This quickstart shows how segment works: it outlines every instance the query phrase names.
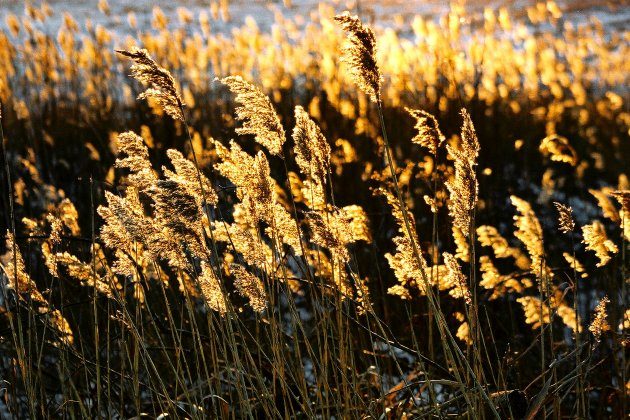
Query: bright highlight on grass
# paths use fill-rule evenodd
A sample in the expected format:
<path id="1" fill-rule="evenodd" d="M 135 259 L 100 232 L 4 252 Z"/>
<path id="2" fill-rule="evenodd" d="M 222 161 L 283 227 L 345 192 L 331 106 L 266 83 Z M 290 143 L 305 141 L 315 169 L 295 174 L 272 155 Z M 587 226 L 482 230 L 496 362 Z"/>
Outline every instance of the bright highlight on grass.
<path id="1" fill-rule="evenodd" d="M 2 141 L 2 245 L 0 254 L 0 417 L 21 418 L 512 418 L 623 418 L 629 409 L 628 351 L 630 319 L 627 290 L 630 199 L 627 86 L 628 29 L 609 27 L 599 21 L 575 22 L 571 11 L 551 1 L 520 9 L 453 6 L 436 18 L 403 15 L 382 26 L 357 4 L 321 4 L 308 18 L 289 14 L 296 6 L 287 1 L 269 28 L 250 17 L 227 33 L 215 29 L 229 24 L 230 2 L 216 2 L 198 15 L 182 7 L 174 14 L 154 7 L 150 25 L 100 0 L 99 12 L 126 27 L 119 34 L 91 21 L 79 22 L 53 5 L 27 5 L 23 16 L 7 13 L 0 31 L 0 137 Z"/>

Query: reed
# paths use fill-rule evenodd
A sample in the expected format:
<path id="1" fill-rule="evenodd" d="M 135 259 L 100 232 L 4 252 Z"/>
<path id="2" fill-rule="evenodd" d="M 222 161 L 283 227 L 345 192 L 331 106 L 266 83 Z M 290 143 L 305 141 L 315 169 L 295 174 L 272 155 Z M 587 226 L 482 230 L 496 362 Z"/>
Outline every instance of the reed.
<path id="1" fill-rule="evenodd" d="M 123 40 L 103 27 L 90 25 L 86 34 L 68 13 L 51 35 L 43 25 L 57 10 L 27 5 L 24 17 L 8 15 L 0 36 L 0 137 L 2 141 L 3 241 L 0 260 L 0 416 L 26 417 L 339 418 L 507 418 L 624 416 L 626 410 L 628 319 L 626 288 L 630 184 L 625 169 L 628 114 L 624 91 L 627 30 L 612 34 L 595 21 L 574 27 L 553 1 L 527 8 L 522 16 L 488 8 L 476 22 L 458 6 L 437 21 L 422 17 L 402 19 L 409 36 L 367 24 L 360 18 L 322 5 L 306 31 L 289 18 L 279 19 L 270 34 L 248 21 L 226 38 L 211 31 L 209 14 L 196 17 L 182 8 L 177 15 L 187 31 L 169 28 L 169 16 L 155 8 L 151 32 L 144 32 L 133 15 L 127 17 L 136 39 Z M 100 1 L 100 13 L 113 13 L 106 1 Z"/>

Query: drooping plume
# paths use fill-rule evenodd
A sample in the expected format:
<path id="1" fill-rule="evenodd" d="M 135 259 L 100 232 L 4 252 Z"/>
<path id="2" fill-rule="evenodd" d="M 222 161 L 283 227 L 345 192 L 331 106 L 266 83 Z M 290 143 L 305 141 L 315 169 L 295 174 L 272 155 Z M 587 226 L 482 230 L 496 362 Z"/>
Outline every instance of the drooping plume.
<path id="1" fill-rule="evenodd" d="M 616 254 L 618 250 L 617 246 L 608 238 L 603 224 L 597 220 L 592 223 L 582 227 L 583 237 L 583 243 L 585 243 L 588 250 L 594 251 L 600 262 L 596 264 L 599 268 L 605 265 L 612 259 L 611 254 Z"/>
<path id="2" fill-rule="evenodd" d="M 237 134 L 254 135 L 257 142 L 266 148 L 272 155 L 280 155 L 285 139 L 285 131 L 275 110 L 269 98 L 254 85 L 246 81 L 240 76 L 230 76 L 219 80 L 223 84 L 227 86 L 236 96 L 235 101 L 241 105 L 236 108 L 236 116 L 237 120 L 243 123 L 242 127 L 236 129 Z"/>
<path id="3" fill-rule="evenodd" d="M 453 284 L 453 288 L 449 292 L 450 295 L 456 298 L 463 298 L 467 305 L 473 304 L 470 290 L 465 275 L 462 273 L 461 268 L 455 256 L 449 253 L 445 252 L 443 253 L 444 263 L 447 269 L 447 281 Z"/>
<path id="4" fill-rule="evenodd" d="M 570 144 L 567 138 L 554 134 L 543 138 L 539 147 L 540 152 L 545 156 L 550 156 L 551 161 L 563 162 L 568 163 L 572 166 L 576 166 L 578 162 L 578 156 L 574 149 Z"/>
<path id="5" fill-rule="evenodd" d="M 494 300 L 506 295 L 508 293 L 523 293 L 524 290 L 532 286 L 532 282 L 526 278 L 518 278 L 512 275 L 502 275 L 492 261 L 489 256 L 484 255 L 479 258 L 479 266 L 482 273 L 482 279 L 479 284 L 485 289 L 492 290 L 492 294 L 488 300 Z"/>
<path id="6" fill-rule="evenodd" d="M 222 316 L 227 312 L 227 306 L 225 298 L 221 289 L 220 282 L 213 270 L 208 264 L 202 262 L 202 269 L 201 274 L 198 279 L 199 285 L 204 298 L 209 308 L 220 313 Z"/>
<path id="7" fill-rule="evenodd" d="M 130 131 L 122 133 L 117 136 L 117 144 L 119 157 L 116 160 L 115 167 L 128 169 L 131 173 L 129 177 L 129 181 L 132 185 L 141 190 L 149 188 L 157 181 L 157 177 L 153 170 L 150 162 L 148 149 L 141 137 Z"/>
<path id="8" fill-rule="evenodd" d="M 13 290 L 17 293 L 19 298 L 23 298 L 24 296 L 28 296 L 34 301 L 46 305 L 46 301 L 38 290 L 36 285 L 27 272 L 23 257 L 15 241 L 13 234 L 9 230 L 6 233 L 6 246 L 7 252 L 0 257 L 0 266 L 2 267 L 8 281 L 7 288 Z"/>
<path id="9" fill-rule="evenodd" d="M 247 298 L 251 307 L 257 312 L 261 312 L 266 309 L 268 300 L 262 281 L 258 277 L 251 273 L 242 266 L 237 264 L 231 264 L 230 270 L 234 276 L 234 284 L 237 290 L 240 295 Z"/>
<path id="10" fill-rule="evenodd" d="M 539 279 L 544 278 L 549 279 L 553 277 L 553 273 L 544 262 L 545 257 L 542 227 L 535 213 L 528 202 L 515 196 L 510 196 L 512 203 L 520 214 L 514 216 L 516 230 L 515 235 L 526 247 L 531 260 L 531 271 Z"/>
<path id="11" fill-rule="evenodd" d="M 440 129 L 436 118 L 431 114 L 423 110 L 419 110 L 407 108 L 405 109 L 412 117 L 416 119 L 416 123 L 414 127 L 417 131 L 417 134 L 410 141 L 428 149 L 432 155 L 436 155 L 438 147 L 446 140 Z"/>
<path id="12" fill-rule="evenodd" d="M 620 217 L 618 212 L 613 202 L 610 198 L 611 194 L 611 188 L 604 188 L 600 190 L 592 189 L 588 190 L 590 194 L 594 196 L 598 200 L 598 205 L 601 209 L 604 216 L 609 219 L 616 223 L 620 221 Z"/>
<path id="13" fill-rule="evenodd" d="M 217 203 L 218 199 L 217 195 L 211 183 L 205 175 L 198 172 L 193 162 L 187 159 L 178 151 L 174 149 L 170 149 L 166 151 L 176 172 L 171 171 L 163 167 L 164 174 L 167 179 L 174 181 L 181 185 L 191 194 L 192 194 L 200 205 L 204 202 L 204 193 L 207 204 L 214 205 Z M 200 186 L 199 177 L 203 186 L 203 191 Z"/>
<path id="14" fill-rule="evenodd" d="M 221 161 L 216 167 L 220 174 L 224 176 L 237 186 L 237 197 L 242 201 L 236 206 L 244 213 L 249 225 L 255 228 L 261 220 L 268 225 L 266 229 L 270 237 L 275 238 L 280 242 L 290 246 L 297 255 L 301 255 L 300 233 L 292 216 L 278 200 L 277 187 L 275 180 L 270 176 L 270 168 L 265 154 L 261 151 L 254 157 L 245 152 L 234 142 L 229 143 L 232 148 L 228 149 L 219 143 L 215 142 L 217 153 Z"/>
<path id="15" fill-rule="evenodd" d="M 138 99 L 151 99 L 157 102 L 169 116 L 176 120 L 184 121 L 184 117 L 182 111 L 184 103 L 175 86 L 175 81 L 170 72 L 157 64 L 150 56 L 146 49 L 139 49 L 134 47 L 130 51 L 122 50 L 117 50 L 118 53 L 133 60 L 134 64 L 131 68 L 131 75 L 136 79 L 142 83 L 149 86 L 145 91 L 138 96 Z"/>
<path id="16" fill-rule="evenodd" d="M 334 18 L 342 27 L 347 36 L 345 44 L 342 53 L 342 60 L 348 65 L 351 77 L 360 89 L 369 96 L 373 102 L 379 102 L 381 98 L 381 75 L 377 64 L 375 55 L 376 51 L 376 43 L 374 35 L 371 29 L 363 24 L 357 16 L 351 16 L 347 10 L 344 14 L 338 15 Z"/>

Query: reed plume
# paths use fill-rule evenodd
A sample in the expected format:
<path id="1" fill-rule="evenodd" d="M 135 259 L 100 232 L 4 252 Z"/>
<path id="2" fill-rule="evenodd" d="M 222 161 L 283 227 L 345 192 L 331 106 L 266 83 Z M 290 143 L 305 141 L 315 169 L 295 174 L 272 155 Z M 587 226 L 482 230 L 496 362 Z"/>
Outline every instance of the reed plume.
<path id="1" fill-rule="evenodd" d="M 177 182 L 172 180 L 158 180 L 150 190 L 150 194 L 154 201 L 154 208 L 158 217 L 163 224 L 171 229 L 175 234 L 187 236 L 188 232 L 196 233 L 200 233 L 202 212 L 194 196 L 183 186 Z"/>
<path id="2" fill-rule="evenodd" d="M 479 284 L 486 290 L 491 290 L 492 293 L 488 300 L 494 300 L 505 296 L 509 293 L 516 293 L 521 294 L 528 288 L 532 286 L 532 282 L 526 278 L 519 279 L 517 276 L 511 275 L 502 275 L 489 257 L 484 255 L 479 258 L 479 267 L 482 274 L 482 279 Z"/>
<path id="3" fill-rule="evenodd" d="M 460 312 L 455 312 L 454 315 L 457 320 L 461 322 L 456 332 L 456 337 L 463 341 L 467 345 L 471 346 L 474 343 L 470 332 L 470 324 L 464 319 L 466 319 L 464 314 Z"/>
<path id="4" fill-rule="evenodd" d="M 46 323 L 54 330 L 56 340 L 52 344 L 56 346 L 60 343 L 64 345 L 71 345 L 74 340 L 74 335 L 67 320 L 64 318 L 59 310 L 53 309 L 48 301 L 38 289 L 36 284 L 26 270 L 23 256 L 15 241 L 13 234 L 7 230 L 6 243 L 7 252 L 0 257 L 0 266 L 6 278 L 6 283 L 2 283 L 2 297 L 4 301 L 8 296 L 6 291 L 11 290 L 16 294 L 16 298 L 21 301 L 36 305 L 38 313 L 45 316 Z M 5 301 L 2 306 L 6 305 Z"/>
<path id="5" fill-rule="evenodd" d="M 243 259 L 249 265 L 255 267 L 264 272 L 273 267 L 274 263 L 273 251 L 270 246 L 258 237 L 257 229 L 252 225 L 244 213 L 241 208 L 237 207 L 234 215 L 235 223 L 227 224 L 216 222 L 212 225 L 214 241 L 232 244 L 237 252 L 242 255 Z"/>
<path id="6" fill-rule="evenodd" d="M 47 303 L 45 299 L 38 289 L 35 283 L 27 272 L 23 257 L 12 233 L 8 230 L 6 233 L 6 248 L 7 252 L 0 258 L 0 265 L 6 275 L 7 282 L 6 285 L 7 288 L 14 291 L 19 299 L 30 299 L 40 304 L 46 305 Z"/>
<path id="7" fill-rule="evenodd" d="M 319 126 L 311 119 L 306 111 L 300 106 L 296 106 L 295 111 L 295 126 L 292 135 L 295 144 L 294 148 L 296 161 L 303 175 L 313 179 L 321 185 L 325 185 L 330 168 L 330 159 L 331 149 Z"/>
<path id="8" fill-rule="evenodd" d="M 445 138 L 440 129 L 436 118 L 431 114 L 423 110 L 419 110 L 407 108 L 404 109 L 416 120 L 414 128 L 417 130 L 417 134 L 411 139 L 412 142 L 428 149 L 431 154 L 435 156 L 439 147 L 445 140 Z"/>
<path id="9" fill-rule="evenodd" d="M 566 262 L 578 273 L 579 273 L 581 278 L 588 278 L 588 273 L 587 273 L 585 268 L 581 262 L 576 258 L 572 255 L 566 252 L 563 252 L 563 256 Z"/>
<path id="10" fill-rule="evenodd" d="M 582 243 L 586 244 L 586 249 L 593 251 L 599 260 L 596 266 L 601 267 L 607 264 L 612 259 L 611 254 L 616 254 L 618 250 L 617 246 L 608 238 L 603 224 L 597 220 L 582 227 L 583 239 Z"/>
<path id="11" fill-rule="evenodd" d="M 211 267 L 207 263 L 203 262 L 202 265 L 202 269 L 198 279 L 199 285 L 205 301 L 209 308 L 217 312 L 221 315 L 225 315 L 227 312 L 227 304 L 219 280 Z"/>
<path id="12" fill-rule="evenodd" d="M 607 321 L 607 317 L 606 306 L 610 301 L 606 295 L 599 302 L 595 309 L 595 314 L 593 319 L 588 329 L 593 335 L 596 342 L 600 342 L 602 333 L 610 329 L 610 327 Z"/>
<path id="13" fill-rule="evenodd" d="M 478 193 L 478 184 L 475 172 L 475 167 L 479 149 L 479 145 L 472 121 L 467 111 L 462 109 L 461 114 L 463 118 L 463 123 L 461 135 L 461 144 L 457 147 L 447 144 L 447 150 L 449 154 L 454 161 L 455 171 L 454 177 L 446 181 L 445 183 L 449 192 L 449 201 L 448 208 L 454 224 L 467 239 L 470 235 L 470 231 L 472 218 L 472 212 L 476 206 Z"/>
<path id="14" fill-rule="evenodd" d="M 239 294 L 249 300 L 249 304 L 255 312 L 263 312 L 266 308 L 268 303 L 268 299 L 261 280 L 242 266 L 237 264 L 231 264 L 230 270 L 234 277 L 234 284 Z"/>
<path id="15" fill-rule="evenodd" d="M 559 214 L 558 221 L 558 229 L 562 232 L 566 234 L 573 232 L 575 228 L 575 223 L 573 219 L 572 212 L 572 208 L 557 202 L 554 202 L 554 206 L 555 206 Z"/>
<path id="16" fill-rule="evenodd" d="M 550 156 L 552 161 L 563 162 L 568 163 L 572 166 L 576 166 L 578 162 L 578 157 L 576 152 L 569 142 L 567 138 L 553 133 L 552 135 L 545 137 L 541 142 L 539 149 L 544 156 Z"/>
<path id="17" fill-rule="evenodd" d="M 553 277 L 553 273 L 544 263 L 545 254 L 544 250 L 543 233 L 539 220 L 528 202 L 515 196 L 510 196 L 512 203 L 520 214 L 514 216 L 516 230 L 515 235 L 526 246 L 531 262 L 531 272 L 540 280 L 545 279 L 549 280 Z"/>
<path id="18" fill-rule="evenodd" d="M 282 152 L 282 147 L 285 141 L 285 131 L 275 110 L 269 98 L 254 85 L 246 81 L 240 76 L 231 76 L 216 80 L 227 86 L 232 93 L 236 95 L 235 101 L 241 105 L 236 108 L 236 117 L 238 121 L 242 122 L 242 126 L 236 129 L 237 133 L 243 135 L 254 135 L 256 141 L 263 146 L 273 155 L 278 155 Z"/>
<path id="19" fill-rule="evenodd" d="M 481 245 L 491 247 L 496 258 L 514 258 L 516 266 L 522 270 L 526 270 L 530 268 L 531 262 L 529 258 L 518 248 L 510 246 L 508 242 L 498 231 L 495 227 L 487 225 L 483 225 L 478 227 L 476 231 L 477 235 L 477 239 Z"/>
<path id="20" fill-rule="evenodd" d="M 591 189 L 587 191 L 597 199 L 598 205 L 602 211 L 604 217 L 605 217 L 616 223 L 620 222 L 620 218 L 619 214 L 610 197 L 612 194 L 610 188 L 605 188 L 601 190 Z"/>
<path id="21" fill-rule="evenodd" d="M 221 161 L 214 167 L 224 176 L 237 186 L 237 197 L 242 201 L 237 207 L 242 213 L 241 217 L 252 227 L 257 227 L 259 222 L 264 222 L 268 224 L 266 231 L 271 238 L 276 238 L 279 243 L 283 243 L 291 247 L 296 255 L 301 255 L 300 233 L 292 216 L 279 201 L 277 192 L 278 188 L 276 182 L 270 175 L 269 163 L 264 153 L 261 151 L 254 157 L 243 151 L 233 140 L 228 149 L 215 140 L 215 145 L 218 155 Z"/>
<path id="22" fill-rule="evenodd" d="M 347 248 L 348 245 L 357 241 L 362 240 L 368 242 L 371 240 L 367 222 L 368 220 L 366 215 L 362 208 L 358 206 L 349 206 L 321 214 L 313 212 L 308 214 L 308 218 L 314 235 L 313 239 L 315 243 L 328 249 L 339 257 L 343 263 L 347 263 L 350 257 Z"/>
<path id="23" fill-rule="evenodd" d="M 185 104 L 175 86 L 175 81 L 170 72 L 157 64 L 151 57 L 146 49 L 140 49 L 135 47 L 130 50 L 117 50 L 118 53 L 133 60 L 134 64 L 131 68 L 131 76 L 145 85 L 151 86 L 139 95 L 137 99 L 150 99 L 156 101 L 169 116 L 176 120 L 184 122 L 183 108 Z"/>
<path id="24" fill-rule="evenodd" d="M 133 132 L 130 131 L 119 134 L 116 139 L 118 150 L 118 156 L 115 163 L 115 167 L 128 169 L 131 173 L 128 179 L 130 184 L 141 190 L 149 189 L 157 180 L 157 176 L 153 170 L 149 157 L 148 149 L 142 138 Z"/>
<path id="25" fill-rule="evenodd" d="M 115 277 L 110 278 L 106 275 L 102 277 L 96 272 L 91 264 L 83 262 L 77 257 L 67 252 L 55 254 L 55 262 L 65 268 L 69 276 L 80 282 L 83 286 L 91 288 L 104 295 L 109 298 L 114 298 L 114 289 L 122 289 Z"/>
<path id="26" fill-rule="evenodd" d="M 550 307 L 540 299 L 532 296 L 525 296 L 517 299 L 517 302 L 520 303 L 525 313 L 525 322 L 532 325 L 532 329 L 538 329 L 544 324 L 549 324 L 551 311 Z"/>
<path id="27" fill-rule="evenodd" d="M 370 97 L 373 102 L 378 103 L 381 99 L 381 82 L 382 78 L 376 60 L 376 42 L 372 29 L 362 24 L 358 16 L 351 16 L 347 11 L 343 14 L 337 15 L 334 19 L 338 22 L 346 33 L 346 39 L 345 44 L 342 50 L 342 59 L 347 65 L 351 76 L 353 80 L 362 91 Z"/>
<path id="28" fill-rule="evenodd" d="M 445 251 L 443 254 L 444 259 L 444 263 L 447 269 L 447 279 L 446 281 L 453 284 L 453 288 L 449 292 L 450 295 L 456 298 L 463 298 L 467 305 L 472 305 L 472 300 L 471 293 L 468 286 L 467 280 L 461 270 L 461 268 L 455 256 Z"/>
<path id="29" fill-rule="evenodd" d="M 175 173 L 164 167 L 163 172 L 166 179 L 176 182 L 184 188 L 190 194 L 194 197 L 201 208 L 205 198 L 206 203 L 212 205 L 216 205 L 218 201 L 217 195 L 209 179 L 203 173 L 198 173 L 195 164 L 191 161 L 187 159 L 178 151 L 174 149 L 168 149 L 167 154 L 175 170 Z M 200 185 L 199 178 L 203 185 L 203 189 Z"/>

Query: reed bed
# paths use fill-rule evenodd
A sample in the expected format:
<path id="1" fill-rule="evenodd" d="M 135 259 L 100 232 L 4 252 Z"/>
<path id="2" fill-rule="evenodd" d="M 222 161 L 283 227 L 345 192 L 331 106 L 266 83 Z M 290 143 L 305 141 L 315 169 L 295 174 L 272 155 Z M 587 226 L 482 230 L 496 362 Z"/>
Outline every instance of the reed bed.
<path id="1" fill-rule="evenodd" d="M 628 75 L 629 31 L 608 28 L 595 19 L 576 25 L 552 1 L 531 6 L 518 16 L 505 7 L 475 15 L 456 5 L 440 18 L 405 16 L 386 29 L 323 3 L 307 22 L 278 13 L 269 32 L 259 29 L 253 18 L 229 35 L 212 32 L 213 14 L 179 11 L 180 29 L 170 29 L 168 16 L 154 8 L 152 28 L 139 28 L 134 15 L 125 16 L 129 38 L 64 13 L 59 28 L 49 24 L 56 11 L 47 5 L 27 6 L 22 16 L 7 15 L 0 33 L 0 136 L 2 140 L 2 221 L 0 320 L 0 414 L 17 418 L 447 418 L 623 418 L 628 411 L 628 250 L 630 213 Z M 100 13 L 110 13 L 106 1 L 99 1 Z"/>

